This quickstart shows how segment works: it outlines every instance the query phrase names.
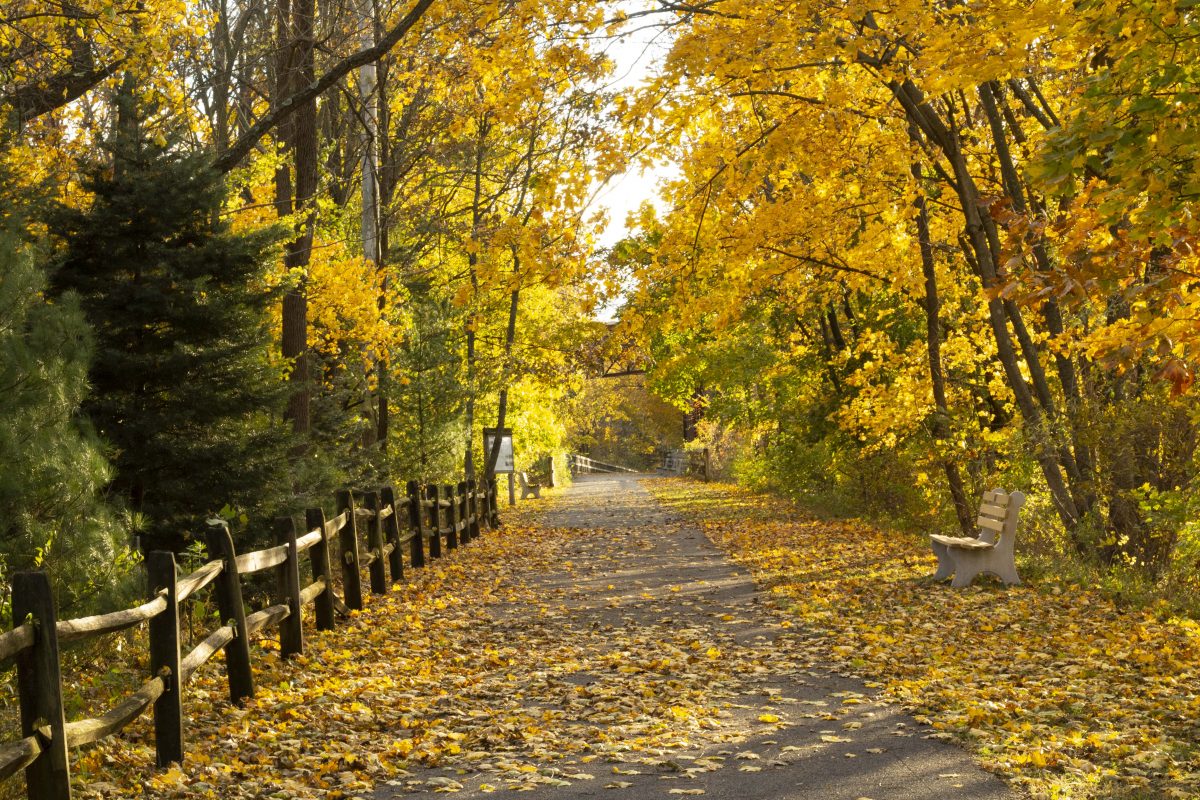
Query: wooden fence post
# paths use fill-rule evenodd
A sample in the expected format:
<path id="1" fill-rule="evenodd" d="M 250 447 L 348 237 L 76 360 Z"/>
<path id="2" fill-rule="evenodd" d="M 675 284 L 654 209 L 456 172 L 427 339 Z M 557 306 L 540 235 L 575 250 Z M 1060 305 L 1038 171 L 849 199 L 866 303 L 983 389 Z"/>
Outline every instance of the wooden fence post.
<path id="1" fill-rule="evenodd" d="M 380 497 L 377 491 L 365 493 L 364 500 L 366 508 L 374 512 L 368 523 L 367 537 L 369 549 L 377 554 L 368 567 L 372 594 L 386 594 L 388 590 L 382 528 L 382 522 L 379 517 L 379 512 L 381 508 Z"/>
<path id="2" fill-rule="evenodd" d="M 150 588 L 153 594 L 165 590 L 166 609 L 149 620 L 148 628 L 150 668 L 152 675 L 161 676 L 164 682 L 164 691 L 153 705 L 153 718 L 157 767 L 165 767 L 174 762 L 183 764 L 183 716 L 182 699 L 179 606 L 176 594 L 177 568 L 173 552 L 153 551 L 146 556 L 146 565 Z"/>
<path id="3" fill-rule="evenodd" d="M 314 599 L 314 607 L 316 626 L 318 630 L 332 630 L 335 625 L 333 594 L 334 589 L 330 564 L 331 560 L 329 538 L 325 532 L 325 514 L 319 507 L 306 510 L 306 528 L 320 530 L 322 535 L 321 540 L 309 550 L 313 580 L 324 579 L 325 590 Z"/>
<path id="4" fill-rule="evenodd" d="M 57 621 L 50 584 L 45 572 L 19 572 L 12 576 L 12 611 L 14 626 L 22 625 L 28 617 L 32 617 L 35 628 L 34 645 L 21 651 L 16 658 L 22 734 L 27 737 L 36 734 L 39 727 L 49 724 L 51 738 L 49 742 L 42 741 L 43 751 L 25 770 L 28 797 L 32 800 L 69 800 L 71 793 L 68 752 L 66 742 L 60 666 L 56 626 Z"/>
<path id="5" fill-rule="evenodd" d="M 442 554 L 441 541 L 441 521 L 442 517 L 440 504 L 441 498 L 441 489 L 439 485 L 433 484 L 426 487 L 428 499 L 432 500 L 432 506 L 430 510 L 431 534 L 429 545 L 429 554 L 431 558 L 440 558 Z"/>
<path id="6" fill-rule="evenodd" d="M 280 658 L 303 654 L 304 644 L 300 590 L 299 558 L 295 520 L 289 516 L 276 519 L 276 540 L 278 544 L 286 544 L 288 548 L 288 556 L 286 561 L 277 567 L 277 594 L 280 603 L 288 605 L 289 615 L 279 623 Z"/>
<path id="7" fill-rule="evenodd" d="M 381 501 L 384 506 L 390 506 L 394 511 L 384 522 L 384 532 L 386 541 L 392 544 L 393 549 L 389 556 L 389 562 L 391 578 L 393 583 L 403 581 L 403 558 L 400 540 L 400 526 L 399 519 L 400 509 L 397 503 L 396 494 L 393 487 L 389 485 L 381 488 Z"/>
<path id="8" fill-rule="evenodd" d="M 467 480 L 467 528 L 470 532 L 470 539 L 474 540 L 479 539 L 479 501 L 475 497 L 475 479 L 470 476 Z"/>
<path id="9" fill-rule="evenodd" d="M 478 483 L 475 478 L 470 478 L 467 480 L 469 519 L 469 527 L 472 540 L 478 538 L 481 533 L 479 513 Z"/>
<path id="10" fill-rule="evenodd" d="M 457 500 L 459 512 L 458 516 L 462 526 L 462 530 L 460 540 L 463 543 L 469 543 L 472 539 L 470 500 L 470 495 L 466 481 L 458 482 L 457 489 Z"/>
<path id="11" fill-rule="evenodd" d="M 499 503 L 498 482 L 496 477 L 494 476 L 488 479 L 490 500 L 490 524 L 493 529 L 497 529 L 501 526 L 498 508 Z"/>
<path id="12" fill-rule="evenodd" d="M 339 536 L 343 582 L 343 598 L 347 607 L 353 610 L 362 610 L 363 604 L 359 549 L 356 518 L 352 493 L 347 489 L 336 491 L 336 514 L 347 513 L 347 521 L 340 531 Z"/>
<path id="13" fill-rule="evenodd" d="M 410 562 L 413 568 L 425 567 L 424 546 L 424 517 L 423 496 L 418 481 L 412 480 L 407 483 L 407 492 L 409 499 L 409 524 L 414 534 L 410 541 L 411 545 L 410 549 L 411 553 Z"/>
<path id="14" fill-rule="evenodd" d="M 206 536 L 210 558 L 224 561 L 224 568 L 215 581 L 214 586 L 222 624 L 234 626 L 235 636 L 224 648 L 231 703 L 238 704 L 241 700 L 253 697 L 254 693 L 246 619 L 234 546 L 227 524 L 220 519 L 209 520 Z"/>
<path id="15" fill-rule="evenodd" d="M 443 487 L 443 492 L 451 504 L 447 511 L 447 526 L 446 541 L 447 549 L 456 549 L 458 545 L 458 525 L 460 518 L 459 498 L 454 485 L 450 484 Z"/>
<path id="16" fill-rule="evenodd" d="M 481 501 L 480 514 L 480 522 L 486 525 L 489 530 L 493 529 L 491 514 L 490 485 L 486 479 L 481 482 L 477 492 Z"/>
<path id="17" fill-rule="evenodd" d="M 547 482 L 548 488 L 555 488 L 556 484 L 556 468 L 554 455 L 552 454 L 548 456 L 548 461 Z"/>

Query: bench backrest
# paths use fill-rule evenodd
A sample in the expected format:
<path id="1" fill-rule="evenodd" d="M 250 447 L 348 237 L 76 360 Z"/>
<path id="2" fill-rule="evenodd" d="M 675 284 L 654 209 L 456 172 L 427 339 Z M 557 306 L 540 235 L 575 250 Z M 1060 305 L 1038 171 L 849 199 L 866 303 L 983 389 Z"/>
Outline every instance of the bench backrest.
<path id="1" fill-rule="evenodd" d="M 1025 495 L 1019 491 L 1007 493 L 1000 489 L 994 489 L 984 493 L 977 521 L 980 541 L 996 544 L 997 538 L 1010 544 L 1014 541 L 1019 512 L 1025 501 Z"/>
<path id="2" fill-rule="evenodd" d="M 522 471 L 517 473 L 520 485 L 524 488 L 528 488 L 529 484 L 526 472 Z"/>

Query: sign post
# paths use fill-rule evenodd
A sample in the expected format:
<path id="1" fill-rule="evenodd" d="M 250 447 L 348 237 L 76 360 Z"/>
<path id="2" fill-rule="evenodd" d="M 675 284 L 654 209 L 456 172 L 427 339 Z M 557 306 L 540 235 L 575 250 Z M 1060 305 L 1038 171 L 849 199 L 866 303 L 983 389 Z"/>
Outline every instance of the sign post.
<path id="1" fill-rule="evenodd" d="M 515 488 L 514 483 L 515 463 L 511 428 L 505 428 L 498 430 L 494 428 L 483 428 L 484 453 L 485 463 L 489 460 L 494 445 L 499 447 L 494 474 L 508 474 L 508 490 L 510 507 L 515 505 Z"/>

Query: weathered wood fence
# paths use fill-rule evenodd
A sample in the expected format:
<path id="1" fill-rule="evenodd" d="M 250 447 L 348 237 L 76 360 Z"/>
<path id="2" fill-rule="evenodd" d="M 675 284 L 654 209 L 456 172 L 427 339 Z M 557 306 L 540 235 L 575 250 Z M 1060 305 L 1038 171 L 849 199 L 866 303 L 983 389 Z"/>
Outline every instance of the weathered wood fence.
<path id="1" fill-rule="evenodd" d="M 248 638 L 278 625 L 281 657 L 304 653 L 303 607 L 312 602 L 317 630 L 334 629 L 338 612 L 363 608 L 363 569 L 372 593 L 382 594 L 403 577 L 405 546 L 412 569 L 480 536 L 482 525 L 495 529 L 499 524 L 495 479 L 478 488 L 474 480 L 446 486 L 423 486 L 411 480 L 403 497 L 390 486 L 367 492 L 338 491 L 335 517 L 328 519 L 320 508 L 307 510 L 303 534 L 292 517 L 276 520 L 276 546 L 238 555 L 226 523 L 211 519 L 206 537 L 210 561 L 187 576 L 179 576 L 174 553 L 153 551 L 145 559 L 152 599 L 132 609 L 58 622 L 47 576 L 40 571 L 14 574 L 12 590 L 13 629 L 0 635 L 0 660 L 15 658 L 22 739 L 0 746 L 0 781 L 24 769 L 30 800 L 60 800 L 71 796 L 69 750 L 116 734 L 152 707 L 157 766 L 184 761 L 183 689 L 197 669 L 219 650 L 224 651 L 230 699 L 234 704 L 255 694 Z M 69 722 L 65 721 L 59 645 L 117 632 L 148 623 L 150 677 L 136 692 L 99 717 Z M 184 656 L 181 650 L 181 604 L 211 583 L 222 623 Z M 277 574 L 273 605 L 248 614 L 242 598 L 243 577 L 272 568 Z M 313 582 L 301 587 L 300 557 L 307 551 Z M 334 565 L 340 565 L 342 598 L 335 596 Z"/>

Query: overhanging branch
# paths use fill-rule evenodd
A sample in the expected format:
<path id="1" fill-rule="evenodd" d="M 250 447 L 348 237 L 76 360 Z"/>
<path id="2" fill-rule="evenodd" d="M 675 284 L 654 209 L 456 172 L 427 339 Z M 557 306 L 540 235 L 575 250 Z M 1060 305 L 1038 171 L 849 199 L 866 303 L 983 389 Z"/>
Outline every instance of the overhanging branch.
<path id="1" fill-rule="evenodd" d="M 214 166 L 220 172 L 228 172 L 238 165 L 249 153 L 264 135 L 299 108 L 303 104 L 321 95 L 353 70 L 382 58 L 412 29 L 435 0 L 418 0 L 412 9 L 373 46 L 360 50 L 338 62 L 308 86 L 289 96 L 256 122 L 216 159 Z"/>

